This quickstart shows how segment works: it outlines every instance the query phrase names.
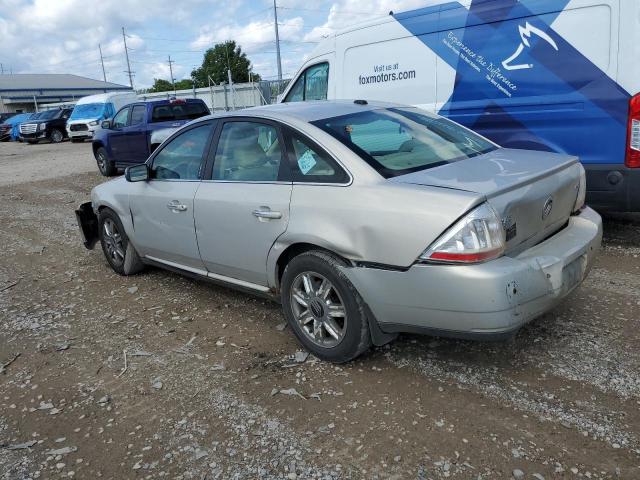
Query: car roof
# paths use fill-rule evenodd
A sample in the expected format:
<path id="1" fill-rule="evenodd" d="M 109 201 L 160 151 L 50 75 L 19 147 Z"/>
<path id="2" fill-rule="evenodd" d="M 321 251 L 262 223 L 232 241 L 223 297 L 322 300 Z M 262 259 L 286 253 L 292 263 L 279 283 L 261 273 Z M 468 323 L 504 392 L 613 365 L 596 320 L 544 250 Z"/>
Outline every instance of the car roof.
<path id="1" fill-rule="evenodd" d="M 301 120 L 307 123 L 322 119 L 340 116 L 386 108 L 412 108 L 405 105 L 392 103 L 373 101 L 351 100 L 323 100 L 319 101 L 313 101 L 282 103 L 278 104 L 255 107 L 234 111 L 218 113 L 210 116 L 201 117 L 198 121 L 214 118 L 240 116 L 248 116 L 265 117 L 279 120 L 294 119 Z"/>

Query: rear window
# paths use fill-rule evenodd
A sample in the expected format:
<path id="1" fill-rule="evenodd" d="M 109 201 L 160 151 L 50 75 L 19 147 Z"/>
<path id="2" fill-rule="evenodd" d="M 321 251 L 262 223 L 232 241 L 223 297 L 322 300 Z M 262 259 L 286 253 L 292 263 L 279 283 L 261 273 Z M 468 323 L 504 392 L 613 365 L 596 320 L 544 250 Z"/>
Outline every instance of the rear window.
<path id="1" fill-rule="evenodd" d="M 494 144 L 469 130 L 444 118 L 410 109 L 389 108 L 369 111 L 319 120 L 312 123 L 340 141 L 361 157 L 384 177 L 389 178 L 466 159 L 489 152 L 497 148 Z"/>
<path id="2" fill-rule="evenodd" d="M 195 103 L 183 103 L 154 106 L 153 109 L 151 123 L 160 122 L 182 120 L 192 120 L 209 114 L 208 110 L 205 104 L 200 102 Z"/>

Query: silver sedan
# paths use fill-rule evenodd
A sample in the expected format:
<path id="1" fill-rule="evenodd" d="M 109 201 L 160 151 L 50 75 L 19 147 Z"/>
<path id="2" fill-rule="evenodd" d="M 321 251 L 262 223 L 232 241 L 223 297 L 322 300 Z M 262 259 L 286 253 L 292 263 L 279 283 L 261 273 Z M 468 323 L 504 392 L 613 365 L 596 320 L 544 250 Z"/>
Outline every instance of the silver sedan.
<path id="1" fill-rule="evenodd" d="M 109 264 L 118 274 L 131 275 L 150 264 L 280 300 L 286 319 L 300 342 L 319 358 L 339 362 L 351 360 L 371 347 L 391 341 L 401 331 L 469 338 L 498 338 L 511 336 L 527 322 L 549 310 L 583 282 L 602 240 L 601 218 L 585 205 L 585 171 L 575 156 L 504 149 L 449 120 L 406 106 L 357 101 L 280 104 L 201 118 L 185 126 L 166 139 L 145 164 L 129 167 L 123 177 L 95 187 L 90 201 L 75 211 L 87 249 L 99 241 Z"/>

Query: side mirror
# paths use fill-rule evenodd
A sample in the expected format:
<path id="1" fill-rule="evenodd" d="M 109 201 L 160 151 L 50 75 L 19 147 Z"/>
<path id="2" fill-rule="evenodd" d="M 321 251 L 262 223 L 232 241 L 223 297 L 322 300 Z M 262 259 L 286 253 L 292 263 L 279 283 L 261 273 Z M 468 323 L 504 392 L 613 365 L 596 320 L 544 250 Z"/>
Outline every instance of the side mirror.
<path id="1" fill-rule="evenodd" d="M 136 182 L 147 181 L 149 178 L 149 169 L 147 164 L 140 164 L 125 168 L 125 178 L 127 182 Z"/>
<path id="2" fill-rule="evenodd" d="M 102 129 L 110 129 L 111 127 L 111 121 L 107 120 L 103 120 L 105 121 L 102 121 L 101 126 Z"/>

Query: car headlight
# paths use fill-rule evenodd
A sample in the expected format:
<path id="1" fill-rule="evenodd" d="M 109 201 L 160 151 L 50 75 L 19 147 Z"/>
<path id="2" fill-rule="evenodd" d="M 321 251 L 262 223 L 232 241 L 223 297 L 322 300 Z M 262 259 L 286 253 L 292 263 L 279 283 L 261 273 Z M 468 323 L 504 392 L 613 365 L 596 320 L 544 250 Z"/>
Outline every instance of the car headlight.
<path id="1" fill-rule="evenodd" d="M 38 126 L 38 130 L 41 131 L 46 129 L 46 123 L 40 123 Z"/>
<path id="2" fill-rule="evenodd" d="M 498 258 L 504 254 L 505 246 L 505 235 L 503 226 L 498 214 L 489 204 L 484 203 L 467 214 L 450 228 L 426 250 L 418 259 L 424 262 L 447 263 L 478 263 Z"/>
<path id="3" fill-rule="evenodd" d="M 89 122 L 88 125 L 91 126 L 95 126 L 99 125 L 99 122 L 97 121 L 91 121 L 93 122 Z"/>
<path id="4" fill-rule="evenodd" d="M 586 172 L 582 164 L 579 164 L 580 168 L 580 176 L 579 180 L 577 196 L 573 211 L 573 213 L 577 213 L 584 208 L 586 200 Z"/>

